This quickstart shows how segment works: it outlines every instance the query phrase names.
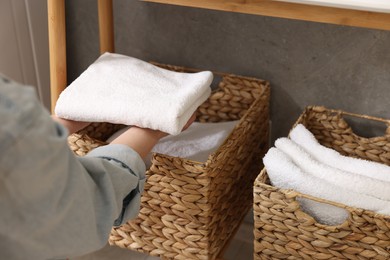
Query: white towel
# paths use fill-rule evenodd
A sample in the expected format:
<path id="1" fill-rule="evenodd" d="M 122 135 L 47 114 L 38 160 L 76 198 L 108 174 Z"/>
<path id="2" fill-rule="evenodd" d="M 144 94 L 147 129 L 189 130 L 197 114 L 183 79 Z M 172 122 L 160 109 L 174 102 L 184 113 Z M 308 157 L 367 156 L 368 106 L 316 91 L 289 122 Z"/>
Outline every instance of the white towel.
<path id="1" fill-rule="evenodd" d="M 214 76 L 209 70 L 197 73 L 182 73 L 163 69 L 138 59 L 118 54 L 104 53 L 92 64 L 73 82 L 61 93 L 55 108 L 56 115 L 63 118 L 81 121 L 104 122 L 131 125 L 159 130 L 174 135 L 179 134 L 184 126 L 198 106 L 202 104 L 209 96 L 211 92 L 210 85 Z"/>
<path id="2" fill-rule="evenodd" d="M 362 159 L 345 156 L 332 149 L 326 147 L 320 144 L 316 139 L 312 133 L 301 124 L 297 124 L 291 131 L 289 135 L 292 140 L 303 148 L 309 153 L 318 161 L 328 165 L 331 165 L 341 170 L 351 172 L 365 176 L 378 179 L 383 181 L 390 182 L 390 167 L 386 165 L 379 163 Z"/>
<path id="3" fill-rule="evenodd" d="M 229 122 L 213 123 L 204 123 L 194 122 L 189 128 L 178 135 L 165 137 L 160 140 L 145 159 L 145 164 L 148 169 L 151 165 L 152 153 L 159 153 L 200 162 L 204 162 L 208 159 L 209 155 L 216 151 L 223 143 L 233 130 L 238 121 L 227 121 Z M 114 139 L 128 128 L 124 128 L 116 133 L 107 140 L 107 143 Z"/>
<path id="4" fill-rule="evenodd" d="M 341 170 L 326 164 L 320 162 L 313 157 L 301 147 L 293 141 L 287 138 L 280 138 L 275 141 L 275 146 L 280 150 L 290 157 L 290 158 L 301 170 L 314 176 L 322 180 L 325 180 L 334 185 L 347 190 L 371 196 L 383 200 L 390 201 L 390 182 L 386 182 L 350 172 Z"/>
<path id="5" fill-rule="evenodd" d="M 301 210 L 305 212 L 311 216 L 319 223 L 327 225 L 339 225 L 343 223 L 349 216 L 349 212 L 343 208 L 335 206 L 331 204 L 324 203 L 303 197 L 298 197 L 295 199 L 299 202 Z"/>
<path id="6" fill-rule="evenodd" d="M 278 149 L 276 148 L 270 148 L 263 160 L 267 172 L 273 186 L 285 189 L 292 189 L 304 194 L 307 194 L 316 197 L 354 207 L 361 208 L 388 215 L 390 214 L 390 203 L 367 195 L 351 191 L 348 191 L 344 188 L 334 185 L 328 181 L 316 177 L 303 171 L 292 161 L 290 157 Z M 320 209 L 312 209 L 318 211 L 319 222 L 324 223 L 329 223 L 329 225 L 342 223 L 345 219 L 345 214 L 340 214 L 340 210 L 334 210 L 324 204 L 325 209 L 319 205 Z"/>

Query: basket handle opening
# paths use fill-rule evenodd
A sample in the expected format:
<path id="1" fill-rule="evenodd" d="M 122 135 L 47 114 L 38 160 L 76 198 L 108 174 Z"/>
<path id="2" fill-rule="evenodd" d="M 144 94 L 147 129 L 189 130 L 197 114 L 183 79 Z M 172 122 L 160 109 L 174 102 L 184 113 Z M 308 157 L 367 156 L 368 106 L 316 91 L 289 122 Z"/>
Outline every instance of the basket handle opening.
<path id="1" fill-rule="evenodd" d="M 375 120 L 367 120 L 366 118 L 351 116 L 353 115 L 343 114 L 342 118 L 348 125 L 350 127 L 354 134 L 360 137 L 367 138 L 382 137 L 390 134 L 390 127 L 388 122 L 379 121 Z"/>
<path id="2" fill-rule="evenodd" d="M 343 111 L 335 110 L 330 110 L 330 115 L 334 116 L 343 124 L 349 127 L 351 133 L 357 137 L 364 139 L 383 137 L 390 135 L 390 120 L 385 119 L 381 118 L 364 115 L 357 114 Z"/>
<path id="3" fill-rule="evenodd" d="M 296 199 L 300 206 L 301 211 L 315 220 L 316 222 L 325 226 L 338 226 L 343 225 L 347 223 L 350 216 L 350 212 L 344 208 L 336 206 L 335 204 L 330 204 L 313 199 L 303 196 L 297 196 Z"/>

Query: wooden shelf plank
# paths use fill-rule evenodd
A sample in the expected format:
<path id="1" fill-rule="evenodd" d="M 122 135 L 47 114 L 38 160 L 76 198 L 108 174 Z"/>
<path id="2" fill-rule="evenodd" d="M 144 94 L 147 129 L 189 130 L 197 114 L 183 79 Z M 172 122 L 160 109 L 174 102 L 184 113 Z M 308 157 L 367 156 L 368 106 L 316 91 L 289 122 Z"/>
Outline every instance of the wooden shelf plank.
<path id="1" fill-rule="evenodd" d="M 390 13 L 384 13 L 356 10 L 321 6 L 282 2 L 270 0 L 185 0 L 142 0 L 144 1 L 164 4 L 168 4 L 217 10 L 235 12 L 275 17 L 300 20 L 351 26 L 385 30 L 390 30 Z"/>

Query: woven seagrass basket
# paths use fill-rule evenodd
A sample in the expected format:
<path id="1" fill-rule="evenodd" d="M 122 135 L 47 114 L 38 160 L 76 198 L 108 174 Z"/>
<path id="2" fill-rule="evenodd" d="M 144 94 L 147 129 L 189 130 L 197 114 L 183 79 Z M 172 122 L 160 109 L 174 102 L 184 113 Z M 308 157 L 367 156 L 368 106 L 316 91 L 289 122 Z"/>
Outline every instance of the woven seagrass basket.
<path id="1" fill-rule="evenodd" d="M 279 189 L 270 185 L 266 170 L 264 168 L 255 180 L 254 191 L 254 259 L 390 259 L 390 216 L 385 216 L 366 210 L 355 208 L 306 195 L 292 190 Z M 349 113 L 337 110 L 332 110 L 321 107 L 307 107 L 295 124 L 301 123 L 314 134 L 317 140 L 323 145 L 336 150 L 344 155 L 380 162 L 390 166 L 390 120 L 383 119 Z M 315 219 L 301 210 L 297 198 L 306 198 L 344 208 L 349 214 L 348 219 L 342 224 L 335 226 L 329 226 L 318 223 Z M 386 134 L 380 136 L 368 138 L 360 136 L 353 131 L 350 124 L 346 122 L 347 117 L 374 122 L 380 122 L 387 126 Z"/>
<path id="2" fill-rule="evenodd" d="M 235 232 L 244 217 L 252 206 L 252 196 L 253 183 L 262 167 L 261 160 L 268 148 L 269 128 L 269 108 L 270 90 L 269 83 L 263 80 L 219 73 L 214 73 L 215 79 L 220 79 L 210 97 L 197 111 L 197 120 L 201 122 L 217 122 L 239 120 L 237 124 L 222 145 L 203 163 L 162 154 L 153 154 L 152 165 L 146 173 L 147 179 L 141 201 L 141 210 L 138 218 L 118 227 L 113 228 L 109 240 L 110 244 L 164 258 L 179 259 L 215 259 Z M 102 144 L 113 133 L 123 126 L 104 123 L 95 123 L 69 138 L 70 146 L 77 154 L 81 155 Z M 167 69 L 185 72 L 192 72 L 195 70 L 179 67 L 156 64 Z"/>

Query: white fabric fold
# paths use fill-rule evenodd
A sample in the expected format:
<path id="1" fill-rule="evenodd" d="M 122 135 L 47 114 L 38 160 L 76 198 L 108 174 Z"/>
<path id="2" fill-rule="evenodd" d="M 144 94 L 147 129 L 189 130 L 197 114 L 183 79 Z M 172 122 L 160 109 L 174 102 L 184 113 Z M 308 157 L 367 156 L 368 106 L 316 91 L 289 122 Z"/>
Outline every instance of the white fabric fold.
<path id="1" fill-rule="evenodd" d="M 390 202 L 373 197 L 365 194 L 352 191 L 343 187 L 337 186 L 327 180 L 321 179 L 311 174 L 304 171 L 294 163 L 292 159 L 282 151 L 273 147 L 267 153 L 263 159 L 264 164 L 272 184 L 276 187 L 284 189 L 292 189 L 301 193 L 350 206 L 370 210 L 382 214 L 390 215 Z M 324 223 L 335 224 L 343 222 L 345 215 L 340 214 L 324 204 L 325 208 L 321 207 L 318 217 L 322 219 L 319 220 Z M 319 210 L 313 208 L 311 210 Z"/>
<path id="2" fill-rule="evenodd" d="M 174 135 L 179 134 L 186 123 L 194 112 L 209 96 L 211 92 L 210 86 L 214 75 L 209 70 L 196 73 L 190 73 L 176 72 L 164 69 L 138 59 L 118 54 L 104 53 L 61 93 L 55 108 L 56 115 L 63 118 L 80 121 L 105 122 L 137 126 L 159 130 Z"/>
<path id="3" fill-rule="evenodd" d="M 362 159 L 345 156 L 334 150 L 330 148 L 324 146 L 320 144 L 311 132 L 302 124 L 297 124 L 291 131 L 289 135 L 291 140 L 292 140 L 299 145 L 314 157 L 318 161 L 325 164 L 330 165 L 344 171 L 352 172 L 361 175 L 381 180 L 383 181 L 390 182 L 390 167 L 384 164 L 379 163 Z"/>
<path id="4" fill-rule="evenodd" d="M 290 158 L 301 170 L 319 178 L 319 181 L 324 180 L 347 191 L 352 191 L 358 193 L 367 195 L 383 200 L 390 201 L 390 182 L 386 182 L 376 179 L 346 171 L 341 170 L 326 164 L 322 163 L 314 158 L 300 146 L 293 141 L 287 138 L 280 138 L 275 141 L 275 146 L 280 150 L 290 157 Z"/>

